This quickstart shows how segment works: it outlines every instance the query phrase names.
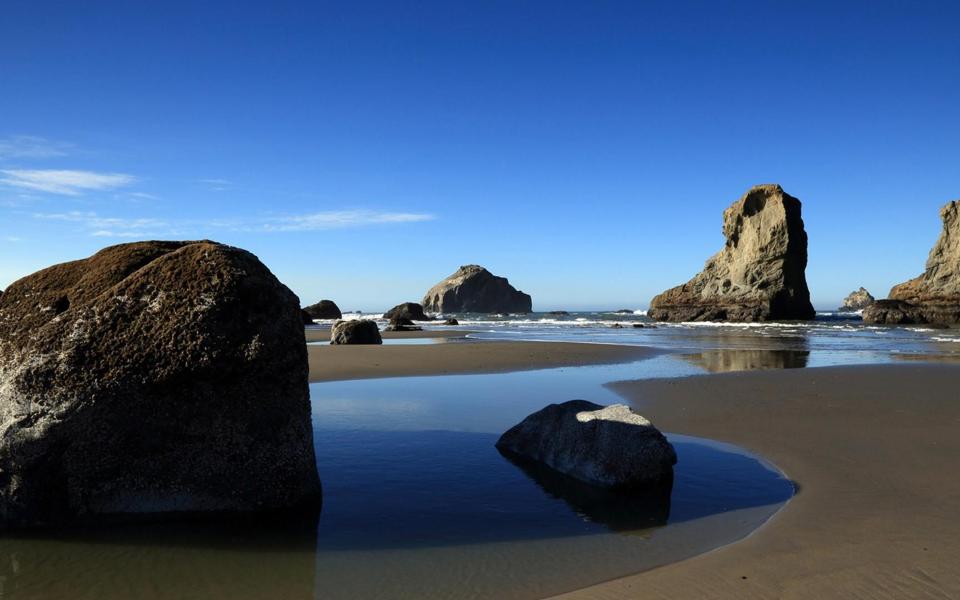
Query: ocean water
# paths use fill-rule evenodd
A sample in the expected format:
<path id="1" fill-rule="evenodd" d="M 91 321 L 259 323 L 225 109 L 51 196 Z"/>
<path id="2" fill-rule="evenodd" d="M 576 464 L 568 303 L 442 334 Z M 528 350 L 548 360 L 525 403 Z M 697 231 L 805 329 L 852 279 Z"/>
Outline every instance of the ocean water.
<path id="1" fill-rule="evenodd" d="M 657 323 L 648 318 L 643 310 L 626 312 L 572 312 L 568 315 L 541 313 L 502 315 L 461 314 L 441 316 L 458 318 L 460 324 L 454 327 L 423 323 L 425 329 L 457 329 L 473 331 L 471 338 L 482 339 L 556 341 L 637 345 L 653 347 L 672 352 L 695 354 L 716 351 L 760 351 L 773 350 L 792 353 L 792 358 L 785 358 L 780 366 L 815 366 L 885 362 L 897 360 L 960 359 L 960 328 L 945 329 L 928 326 L 893 326 L 865 324 L 858 313 L 820 312 L 814 321 L 765 323 Z M 363 317 L 376 319 L 381 315 L 371 314 Z M 774 360 L 770 368 L 781 364 Z M 748 361 L 744 368 L 751 368 Z"/>

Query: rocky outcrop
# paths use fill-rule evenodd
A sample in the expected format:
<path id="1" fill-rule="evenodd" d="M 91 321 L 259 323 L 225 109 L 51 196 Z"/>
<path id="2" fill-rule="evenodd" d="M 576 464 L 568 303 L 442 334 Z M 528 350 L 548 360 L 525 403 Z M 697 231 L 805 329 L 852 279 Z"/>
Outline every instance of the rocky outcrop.
<path id="1" fill-rule="evenodd" d="M 342 318 L 342 313 L 338 306 L 331 300 L 321 300 L 320 302 L 304 308 L 304 311 L 308 313 L 313 319 L 338 319 Z"/>
<path id="2" fill-rule="evenodd" d="M 876 324 L 907 324 L 928 323 L 927 318 L 920 306 L 903 301 L 885 299 L 876 301 L 863 311 L 864 322 Z"/>
<path id="3" fill-rule="evenodd" d="M 952 325 L 960 323 L 960 200 L 946 204 L 939 212 L 944 225 L 941 235 L 929 254 L 924 273 L 913 279 L 895 286 L 891 289 L 888 301 L 879 301 L 863 311 L 864 321 L 871 323 L 923 323 Z"/>
<path id="4" fill-rule="evenodd" d="M 444 325 L 453 326 L 459 325 L 459 321 L 455 318 L 447 318 L 443 323 Z"/>
<path id="5" fill-rule="evenodd" d="M 663 321 L 732 321 L 804 320 L 814 318 L 815 313 L 811 304 L 805 274 L 807 259 L 807 238 L 802 221 L 800 201 L 784 192 L 779 185 L 761 185 L 753 188 L 724 212 L 723 232 L 726 238 L 725 248 L 709 259 L 701 272 L 687 283 L 664 292 L 653 299 L 648 314 L 652 319 Z"/>
<path id="6" fill-rule="evenodd" d="M 514 288 L 506 278 L 495 276 L 479 265 L 466 265 L 461 267 L 454 273 L 430 289 L 422 300 L 422 304 L 425 310 L 438 313 L 526 313 L 532 311 L 532 300 L 530 296 Z"/>
<path id="7" fill-rule="evenodd" d="M 862 310 L 874 303 L 875 299 L 865 288 L 861 287 L 847 296 L 838 310 L 841 312 L 854 312 Z"/>
<path id="8" fill-rule="evenodd" d="M 382 337 L 376 322 L 371 320 L 359 319 L 355 320 L 338 321 L 333 324 L 331 331 L 331 345 L 364 344 L 382 344 Z"/>
<path id="9" fill-rule="evenodd" d="M 417 303 L 408 302 L 397 305 L 382 315 L 384 319 L 391 320 L 397 318 L 402 318 L 417 321 L 430 321 L 434 319 L 425 313 L 422 305 Z"/>
<path id="10" fill-rule="evenodd" d="M 386 331 L 396 332 L 407 331 L 422 331 L 422 327 L 418 326 L 410 319 L 403 317 L 395 317 L 390 320 L 388 325 Z"/>
<path id="11" fill-rule="evenodd" d="M 311 314 L 301 308 L 301 318 L 304 325 L 314 325 L 314 320 Z"/>
<path id="12" fill-rule="evenodd" d="M 674 449 L 662 434 L 647 420 L 624 405 L 601 406 L 584 400 L 573 400 L 559 404 L 552 404 L 531 415 L 502 435 L 495 446 L 507 456 L 517 456 L 542 463 L 559 472 L 596 486 L 607 488 L 633 488 L 655 484 L 672 478 L 672 468 L 676 461 Z"/>
<path id="13" fill-rule="evenodd" d="M 215 511 L 242 512 L 318 504 L 320 488 L 313 450 L 306 349 L 299 300 L 252 253 L 209 241 L 192 242 L 144 242 L 108 247 L 92 257 L 47 268 L 12 284 L 0 299 L 0 522 L 11 527 L 57 523 L 94 515 Z"/>

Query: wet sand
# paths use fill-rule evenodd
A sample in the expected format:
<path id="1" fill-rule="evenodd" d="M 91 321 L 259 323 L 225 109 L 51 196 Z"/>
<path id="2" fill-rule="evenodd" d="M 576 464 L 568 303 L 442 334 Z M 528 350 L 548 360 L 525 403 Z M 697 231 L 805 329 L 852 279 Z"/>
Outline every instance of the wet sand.
<path id="1" fill-rule="evenodd" d="M 428 331 L 411 331 L 395 332 L 381 331 L 381 336 L 385 339 L 446 339 L 451 338 L 464 337 L 472 332 L 461 330 L 430 330 Z M 330 327 L 323 328 L 309 328 L 305 329 L 306 342 L 325 342 L 330 340 Z"/>
<path id="2" fill-rule="evenodd" d="M 656 352 L 648 348 L 615 345 L 554 342 L 510 342 L 476 341 L 413 345 L 370 345 L 308 346 L 310 369 L 310 382 L 408 376 L 493 373 L 554 367 L 617 363 L 634 361 L 653 356 Z M 385 335 L 400 337 L 436 338 L 435 332 L 403 332 Z M 441 332 L 447 338 L 454 332 Z"/>
<path id="3" fill-rule="evenodd" d="M 906 364 L 739 373 L 612 384 L 612 388 L 632 402 L 664 430 L 722 440 L 742 446 L 771 460 L 799 485 L 799 493 L 782 511 L 747 539 L 694 558 L 561 596 L 565 598 L 959 598 L 960 594 L 960 396 L 960 366 Z"/>

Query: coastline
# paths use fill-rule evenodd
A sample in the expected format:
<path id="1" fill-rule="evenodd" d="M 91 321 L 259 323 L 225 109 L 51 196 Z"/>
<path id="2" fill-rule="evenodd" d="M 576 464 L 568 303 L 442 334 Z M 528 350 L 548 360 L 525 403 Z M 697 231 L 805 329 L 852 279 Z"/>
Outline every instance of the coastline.
<path id="1" fill-rule="evenodd" d="M 954 560 L 960 548 L 960 483 L 956 478 L 957 458 L 960 454 L 960 403 L 955 399 L 960 366 L 910 364 L 840 367 L 736 373 L 608 384 L 664 430 L 715 439 L 739 445 L 773 462 L 798 484 L 798 493 L 771 521 L 740 542 L 677 563 L 558 596 L 565 599 L 646 597 L 650 598 L 772 598 L 851 597 L 943 598 L 960 596 L 960 572 Z"/>
<path id="2" fill-rule="evenodd" d="M 345 345 L 341 346 L 315 345 L 308 346 L 310 370 L 309 383 L 376 378 L 464 374 L 497 373 L 548 368 L 619 363 L 637 361 L 656 355 L 658 351 L 646 347 L 606 344 L 588 344 L 569 342 L 483 341 L 465 341 L 444 343 L 404 345 Z M 388 332 L 384 337 L 421 338 L 447 338 L 464 336 L 466 331 L 444 332 L 423 331 L 419 332 Z"/>
<path id="3" fill-rule="evenodd" d="M 381 331 L 381 335 L 383 339 L 442 339 L 464 337 L 473 331 L 456 330 L 433 330 L 411 331 Z M 305 338 L 307 343 L 318 342 L 326 342 L 330 340 L 331 327 L 311 328 L 305 328 Z"/>

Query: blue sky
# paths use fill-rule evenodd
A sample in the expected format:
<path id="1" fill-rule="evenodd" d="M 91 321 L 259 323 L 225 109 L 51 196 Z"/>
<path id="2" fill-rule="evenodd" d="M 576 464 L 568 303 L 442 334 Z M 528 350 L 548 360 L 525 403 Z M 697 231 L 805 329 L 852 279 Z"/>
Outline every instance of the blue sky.
<path id="1" fill-rule="evenodd" d="M 307 303 L 329 296 L 346 309 L 376 310 L 420 297 L 428 287 L 464 263 L 481 263 L 534 296 L 535 309 L 644 307 L 655 293 L 689 279 L 722 244 L 721 211 L 755 183 L 777 182 L 802 201 L 811 247 L 807 275 L 816 306 L 827 309 L 860 284 L 882 297 L 893 284 L 919 274 L 940 228 L 937 209 L 960 195 L 960 4 L 949 2 L 439 2 L 61 2 L 6 0 L 0 19 L 0 288 L 43 266 L 89 255 L 105 245 L 145 238 L 209 238 L 251 249 Z"/>

